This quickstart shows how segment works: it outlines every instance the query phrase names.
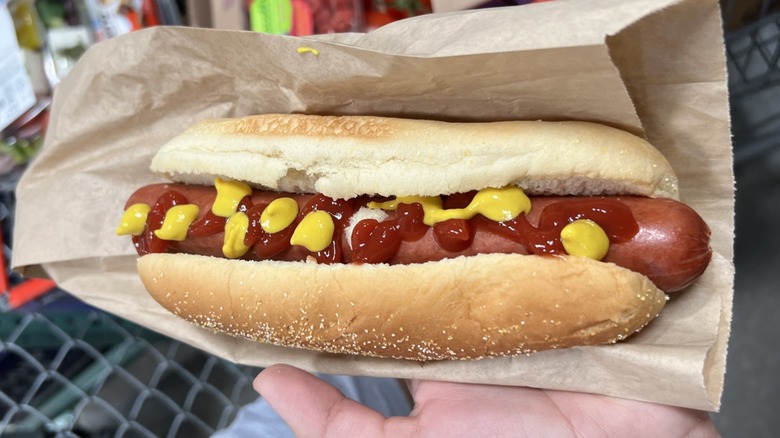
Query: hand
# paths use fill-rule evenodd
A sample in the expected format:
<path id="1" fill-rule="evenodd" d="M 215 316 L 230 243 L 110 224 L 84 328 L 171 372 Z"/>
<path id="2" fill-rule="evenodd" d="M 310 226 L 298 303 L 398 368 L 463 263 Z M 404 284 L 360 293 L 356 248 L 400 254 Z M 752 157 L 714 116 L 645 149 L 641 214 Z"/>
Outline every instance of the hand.
<path id="1" fill-rule="evenodd" d="M 410 416 L 385 418 L 382 414 L 344 397 L 339 390 L 309 373 L 287 365 L 274 365 L 261 372 L 253 386 L 299 437 L 489 437 L 718 437 L 718 433 L 706 412 L 590 394 L 534 389 L 529 388 L 412 380 L 407 383 L 415 404 Z"/>

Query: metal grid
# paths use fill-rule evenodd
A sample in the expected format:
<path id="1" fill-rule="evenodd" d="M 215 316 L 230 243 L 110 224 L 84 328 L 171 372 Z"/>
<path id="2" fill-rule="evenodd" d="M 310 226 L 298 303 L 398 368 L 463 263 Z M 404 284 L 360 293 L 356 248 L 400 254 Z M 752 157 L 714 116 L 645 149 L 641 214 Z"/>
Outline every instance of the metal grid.
<path id="1" fill-rule="evenodd" d="M 256 399 L 257 395 L 252 388 L 252 380 L 261 369 L 233 364 L 86 305 L 60 290 L 56 290 L 16 310 L 5 310 L 0 293 L 0 436 L 46 437 L 51 436 L 82 437 L 206 437 L 230 424 L 240 407 Z M 13 185 L 4 180 L 0 184 L 0 209 L 5 242 L 9 242 L 14 210 Z M 8 272 L 11 285 L 26 281 L 17 274 Z M 9 260 L 10 248 L 6 245 L 2 251 Z"/>
<path id="2" fill-rule="evenodd" d="M 776 85 L 780 78 L 780 14 L 774 14 L 736 32 L 727 35 L 727 48 L 729 73 L 729 87 L 731 92 L 736 95 L 759 91 L 760 89 Z"/>
<path id="3" fill-rule="evenodd" d="M 734 141 L 734 159 L 737 166 L 743 165 L 763 156 L 769 152 L 780 148 L 780 78 L 780 12 L 775 11 L 780 8 L 780 2 L 764 0 L 761 4 L 760 12 L 756 20 L 732 32 L 726 33 L 726 48 L 732 122 Z"/>
<path id="4" fill-rule="evenodd" d="M 17 434 L 28 436 L 61 435 L 65 436 L 170 437 L 204 437 L 229 425 L 239 408 L 257 398 L 251 384 L 259 369 L 238 366 L 76 302 L 59 291 L 48 297 L 55 303 L 70 303 L 70 307 L 32 312 L 10 312 L 0 315 L 0 435 Z"/>

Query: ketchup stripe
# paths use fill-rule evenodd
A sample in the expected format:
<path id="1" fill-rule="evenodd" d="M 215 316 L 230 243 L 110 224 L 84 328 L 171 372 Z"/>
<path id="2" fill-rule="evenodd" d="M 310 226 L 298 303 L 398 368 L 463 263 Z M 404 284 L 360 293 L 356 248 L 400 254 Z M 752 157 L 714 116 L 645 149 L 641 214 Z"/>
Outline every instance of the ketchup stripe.
<path id="1" fill-rule="evenodd" d="M 341 243 L 344 231 L 357 208 L 367 203 L 369 199 L 336 200 L 319 194 L 310 198 L 301 209 L 291 225 L 278 233 L 266 233 L 260 225 L 260 216 L 269 203 L 253 205 L 251 195 L 242 199 L 236 211 L 245 212 L 249 218 L 249 227 L 244 241 L 258 259 L 271 259 L 292 247 L 289 242 L 294 230 L 307 214 L 319 210 L 328 212 L 333 218 L 336 225 L 331 243 L 326 249 L 309 254 L 319 263 L 384 263 L 392 259 L 398 251 L 402 242 L 412 242 L 423 238 L 430 227 L 423 223 L 424 211 L 420 204 L 402 204 L 382 223 L 372 219 L 363 220 L 355 226 L 350 237 L 353 249 L 351 260 L 345 260 Z M 522 214 L 514 219 L 498 223 L 478 215 L 470 219 L 451 219 L 435 224 L 433 230 L 435 241 L 444 251 L 459 252 L 468 249 L 479 229 L 506 238 L 523 245 L 531 254 L 566 254 L 559 236 L 564 226 L 577 219 L 589 219 L 599 224 L 613 243 L 627 242 L 638 233 L 639 227 L 628 206 L 614 198 L 587 198 L 555 202 L 544 207 L 535 226 Z M 142 235 L 132 237 L 139 255 L 167 251 L 170 243 L 156 237 L 153 232 L 161 227 L 166 213 L 172 206 L 187 203 L 186 197 L 175 190 L 168 190 L 161 195 L 148 215 L 146 229 Z M 213 214 L 210 209 L 190 226 L 189 235 L 195 237 L 205 237 L 223 232 L 227 219 Z M 475 192 L 446 197 L 443 204 L 445 208 L 458 208 L 469 203 Z"/>

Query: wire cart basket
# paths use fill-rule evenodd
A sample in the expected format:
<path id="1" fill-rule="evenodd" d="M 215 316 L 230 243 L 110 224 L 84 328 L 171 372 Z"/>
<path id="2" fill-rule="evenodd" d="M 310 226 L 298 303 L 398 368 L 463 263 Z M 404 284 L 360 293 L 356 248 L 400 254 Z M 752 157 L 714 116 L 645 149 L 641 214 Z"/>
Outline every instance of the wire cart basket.
<path id="1" fill-rule="evenodd" d="M 86 305 L 60 290 L 56 289 L 11 311 L 8 299 L 0 300 L 0 435 L 6 437 L 43 437 L 54 436 L 77 437 L 207 437 L 231 423 L 240 407 L 256 399 L 257 395 L 252 388 L 252 381 L 261 369 L 236 365 Z M 14 181 L 5 181 L 0 186 L 0 210 L 2 214 L 3 240 L 10 243 L 10 230 L 13 225 Z M 30 281 L 9 270 L 7 274 L 11 289 Z M 10 245 L 4 245 L 5 260 L 10 260 Z"/>
<path id="2" fill-rule="evenodd" d="M 780 143 L 780 76 L 780 8 L 780 2 L 765 0 L 755 5 L 761 9 L 752 12 L 757 15 L 756 21 L 732 31 L 725 34 L 729 79 L 729 86 L 734 146 L 734 159 L 737 166 L 759 157 L 777 148 Z M 747 2 L 729 0 L 724 8 L 727 26 L 730 9 Z"/>

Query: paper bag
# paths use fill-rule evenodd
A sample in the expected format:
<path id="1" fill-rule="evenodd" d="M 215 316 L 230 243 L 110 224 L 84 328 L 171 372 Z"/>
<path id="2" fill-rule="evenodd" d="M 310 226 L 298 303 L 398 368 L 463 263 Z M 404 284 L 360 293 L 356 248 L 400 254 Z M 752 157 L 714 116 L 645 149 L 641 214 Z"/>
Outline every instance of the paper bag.
<path id="1" fill-rule="evenodd" d="M 43 269 L 65 289 L 90 304 L 233 361 L 261 366 L 285 362 L 316 372 L 516 385 L 590 392 L 717 411 L 723 382 L 732 297 L 733 183 L 724 55 L 716 0 L 615 1 L 585 0 L 544 3 L 528 6 L 425 16 L 394 23 L 368 34 L 345 34 L 306 39 L 253 33 L 182 28 L 153 28 L 93 46 L 56 91 L 45 148 L 19 184 L 14 266 L 25 273 Z M 682 200 L 698 211 L 712 228 L 713 262 L 694 286 L 674 297 L 657 320 L 629 341 L 609 346 L 576 348 L 481 361 L 414 362 L 334 355 L 258 344 L 198 328 L 168 313 L 147 295 L 135 272 L 135 252 L 128 239 L 113 235 L 127 198 L 139 186 L 165 180 L 148 169 L 151 158 L 161 145 L 199 119 L 266 113 L 365 114 L 470 121 L 526 119 L 598 121 L 645 136 L 669 158 L 679 175 Z"/>

